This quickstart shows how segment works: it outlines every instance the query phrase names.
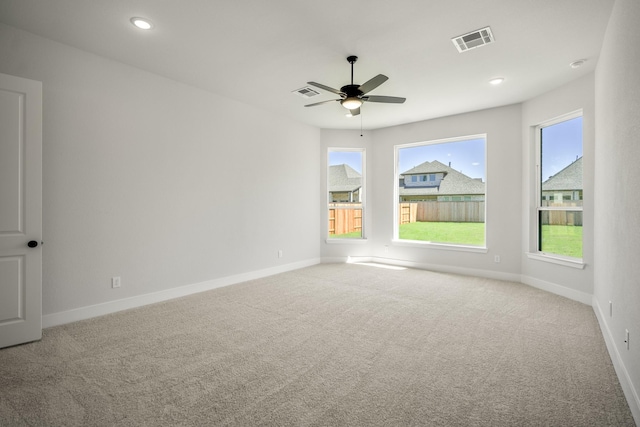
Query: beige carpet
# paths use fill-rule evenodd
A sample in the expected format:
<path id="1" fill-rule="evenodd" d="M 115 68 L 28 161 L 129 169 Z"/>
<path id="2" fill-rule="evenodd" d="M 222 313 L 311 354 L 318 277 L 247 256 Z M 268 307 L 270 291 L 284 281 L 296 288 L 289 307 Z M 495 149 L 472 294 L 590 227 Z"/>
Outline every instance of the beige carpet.
<path id="1" fill-rule="evenodd" d="M 329 264 L 320 265 L 137 309 L 45 330 L 43 341 L 0 350 L 0 426 L 244 426 L 263 425 L 288 426 L 633 426 L 634 422 L 611 363 L 592 308 L 521 284 L 406 269 L 398 271 L 359 265 Z"/>

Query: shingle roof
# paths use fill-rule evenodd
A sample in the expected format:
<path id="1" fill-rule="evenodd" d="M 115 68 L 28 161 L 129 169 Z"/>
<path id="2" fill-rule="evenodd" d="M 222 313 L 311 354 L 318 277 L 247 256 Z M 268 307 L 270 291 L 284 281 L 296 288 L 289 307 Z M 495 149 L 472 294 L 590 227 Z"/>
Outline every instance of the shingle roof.
<path id="1" fill-rule="evenodd" d="M 412 168 L 401 174 L 401 175 L 405 175 L 422 174 L 429 173 L 448 172 L 453 169 L 447 166 L 436 160 L 432 161 L 433 162 L 426 161 Z"/>
<path id="2" fill-rule="evenodd" d="M 342 164 L 340 165 L 333 165 L 329 167 L 329 175 L 328 182 L 329 192 L 349 192 L 354 191 L 361 187 L 362 183 L 362 175 L 346 164 Z"/>
<path id="3" fill-rule="evenodd" d="M 583 164 L 581 157 L 542 183 L 542 191 L 577 190 L 583 190 L 582 180 Z"/>
<path id="4" fill-rule="evenodd" d="M 403 196 L 418 195 L 478 195 L 485 194 L 485 183 L 467 176 L 436 160 L 431 162 L 427 161 L 401 174 L 401 178 L 407 175 L 444 172 L 446 174 L 439 187 L 408 187 L 401 186 L 398 193 Z"/>

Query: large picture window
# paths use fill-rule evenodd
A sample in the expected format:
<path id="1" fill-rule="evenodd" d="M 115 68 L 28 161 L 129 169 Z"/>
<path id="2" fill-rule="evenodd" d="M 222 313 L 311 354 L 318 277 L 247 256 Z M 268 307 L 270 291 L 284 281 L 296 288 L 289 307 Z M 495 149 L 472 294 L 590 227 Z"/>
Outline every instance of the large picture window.
<path id="1" fill-rule="evenodd" d="M 538 245 L 537 249 L 541 253 L 573 258 L 582 258 L 583 192 L 583 170 L 582 117 L 580 112 L 541 125 L 536 128 L 538 161 L 537 198 Z"/>
<path id="2" fill-rule="evenodd" d="M 485 168 L 486 135 L 475 135 L 465 137 L 396 146 L 396 211 L 395 238 L 399 240 L 466 246 L 485 247 L 485 199 L 486 189 Z"/>
<path id="3" fill-rule="evenodd" d="M 364 149 L 343 149 L 331 148 L 328 152 L 328 171 L 327 175 L 328 201 L 328 239 L 364 239 L 364 201 L 365 196 L 364 185 L 365 181 L 364 172 Z"/>

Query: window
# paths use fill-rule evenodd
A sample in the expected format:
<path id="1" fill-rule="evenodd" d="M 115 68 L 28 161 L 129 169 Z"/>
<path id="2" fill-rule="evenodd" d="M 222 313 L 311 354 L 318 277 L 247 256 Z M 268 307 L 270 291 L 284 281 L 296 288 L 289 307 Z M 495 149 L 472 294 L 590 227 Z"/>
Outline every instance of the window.
<path id="1" fill-rule="evenodd" d="M 330 148 L 328 152 L 328 171 L 327 175 L 328 201 L 328 238 L 333 239 L 364 239 L 364 185 L 365 181 L 364 176 L 364 149 L 344 149 Z"/>
<path id="2" fill-rule="evenodd" d="M 395 240 L 465 246 L 485 247 L 485 204 L 486 184 L 485 180 L 486 136 L 481 134 L 473 136 L 401 145 L 396 146 L 395 202 L 397 217 L 395 223 Z"/>
<path id="3" fill-rule="evenodd" d="M 538 172 L 537 185 L 537 249 L 539 253 L 572 258 L 582 258 L 583 192 L 582 158 L 583 154 L 582 133 L 582 112 L 568 115 L 536 127 L 537 145 L 537 168 Z"/>

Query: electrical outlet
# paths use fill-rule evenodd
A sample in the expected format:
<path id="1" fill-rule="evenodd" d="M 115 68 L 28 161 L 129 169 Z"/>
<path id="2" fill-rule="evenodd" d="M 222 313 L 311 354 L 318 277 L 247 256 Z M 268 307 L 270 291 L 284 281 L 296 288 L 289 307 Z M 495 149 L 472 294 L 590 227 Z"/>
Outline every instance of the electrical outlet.
<path id="1" fill-rule="evenodd" d="M 119 277 L 112 277 L 111 282 L 112 288 L 120 288 L 121 286 L 121 278 Z"/>
<path id="2" fill-rule="evenodd" d="M 390 246 L 386 245 L 384 247 L 384 252 L 387 253 L 389 252 L 389 247 Z"/>
<path id="3" fill-rule="evenodd" d="M 496 263 L 500 263 L 501 261 L 500 255 L 495 255 L 494 258 L 494 262 Z"/>
<path id="4" fill-rule="evenodd" d="M 629 333 L 628 329 L 625 329 L 625 338 L 624 342 L 626 343 L 626 348 L 628 351 L 630 347 L 629 340 Z"/>
<path id="5" fill-rule="evenodd" d="M 283 250 L 278 250 L 278 258 L 282 258 L 283 256 Z"/>

